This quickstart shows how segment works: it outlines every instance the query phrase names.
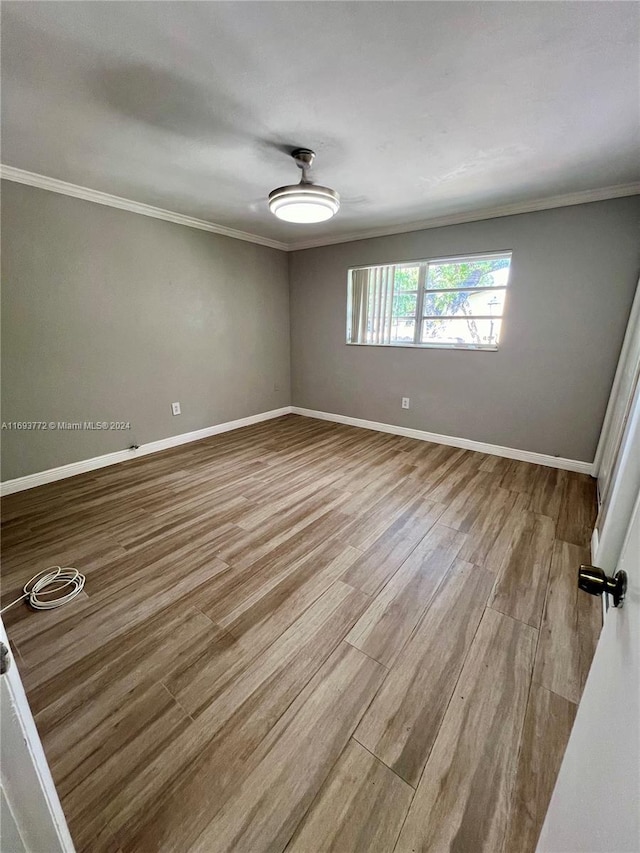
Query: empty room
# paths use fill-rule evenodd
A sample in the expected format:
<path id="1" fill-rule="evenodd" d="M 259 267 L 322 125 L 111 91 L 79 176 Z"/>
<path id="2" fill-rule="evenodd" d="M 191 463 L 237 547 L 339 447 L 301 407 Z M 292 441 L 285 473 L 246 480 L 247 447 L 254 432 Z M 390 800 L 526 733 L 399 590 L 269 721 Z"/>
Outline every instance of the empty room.
<path id="1" fill-rule="evenodd" d="M 0 851 L 8 853 L 640 853 L 640 2 L 482 2 L 178 0 L 4 0 L 1 11 L 2 469 Z"/>

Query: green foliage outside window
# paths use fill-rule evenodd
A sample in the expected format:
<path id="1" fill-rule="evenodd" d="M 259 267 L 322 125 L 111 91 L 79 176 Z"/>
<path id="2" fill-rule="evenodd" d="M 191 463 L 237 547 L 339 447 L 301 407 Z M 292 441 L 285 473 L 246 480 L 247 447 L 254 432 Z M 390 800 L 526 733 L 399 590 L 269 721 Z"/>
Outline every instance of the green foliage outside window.
<path id="1" fill-rule="evenodd" d="M 477 288 L 494 286 L 493 272 L 509 267 L 510 259 L 506 257 L 486 260 L 428 264 L 426 291 L 435 291 L 442 290 L 444 292 L 429 292 L 425 297 L 424 314 L 443 318 L 460 317 L 466 318 L 468 329 L 475 344 L 483 344 L 475 321 L 472 317 L 473 311 L 469 301 L 469 292 Z M 393 315 L 398 318 L 414 316 L 416 309 L 416 294 L 409 291 L 417 291 L 419 267 L 401 267 L 395 271 Z M 425 320 L 423 334 L 427 335 L 438 324 L 438 320 Z M 457 292 L 448 288 L 458 288 Z"/>

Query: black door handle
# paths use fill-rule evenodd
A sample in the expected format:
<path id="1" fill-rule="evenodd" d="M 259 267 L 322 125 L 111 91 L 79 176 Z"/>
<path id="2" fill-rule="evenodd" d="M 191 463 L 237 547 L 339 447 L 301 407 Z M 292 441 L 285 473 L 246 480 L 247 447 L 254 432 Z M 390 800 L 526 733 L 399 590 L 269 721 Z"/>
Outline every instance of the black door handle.
<path id="1" fill-rule="evenodd" d="M 600 595 L 606 593 L 612 596 L 614 608 L 621 606 L 625 596 L 627 587 L 627 576 L 625 572 L 621 570 L 617 572 L 612 578 L 606 575 L 603 569 L 589 565 L 581 565 L 578 574 L 578 585 L 581 590 L 593 595 Z"/>

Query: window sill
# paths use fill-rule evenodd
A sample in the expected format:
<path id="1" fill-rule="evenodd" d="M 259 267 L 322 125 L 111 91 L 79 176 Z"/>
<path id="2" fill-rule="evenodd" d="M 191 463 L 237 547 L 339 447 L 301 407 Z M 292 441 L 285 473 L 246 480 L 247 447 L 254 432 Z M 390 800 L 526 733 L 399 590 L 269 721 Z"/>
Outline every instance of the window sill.
<path id="1" fill-rule="evenodd" d="M 358 343 L 346 341 L 346 346 L 362 347 L 391 348 L 422 349 L 438 349 L 471 352 L 497 352 L 499 347 L 495 346 L 444 344 L 425 343 L 421 344 L 399 343 L 384 344 L 370 343 Z"/>

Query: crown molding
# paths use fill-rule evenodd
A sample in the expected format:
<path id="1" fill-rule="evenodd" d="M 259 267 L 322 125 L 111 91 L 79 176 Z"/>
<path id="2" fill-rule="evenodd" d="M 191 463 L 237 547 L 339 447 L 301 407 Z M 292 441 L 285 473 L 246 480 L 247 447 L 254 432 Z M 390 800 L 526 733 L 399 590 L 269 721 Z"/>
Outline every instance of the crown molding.
<path id="1" fill-rule="evenodd" d="M 0 164 L 0 177 L 7 180 L 151 217 L 288 252 L 405 233 L 528 213 L 636 195 L 640 195 L 640 182 L 631 183 L 559 195 L 521 203 L 516 203 L 443 216 L 386 227 L 382 227 L 307 240 L 298 240 L 288 243 L 283 242 L 156 207 L 10 166 Z"/>
<path id="2" fill-rule="evenodd" d="M 115 208 L 135 213 L 236 239 L 261 245 L 287 252 L 289 246 L 282 242 L 192 217 L 139 202 L 70 183 L 3 164 L 0 167 L 0 178 Z"/>
<path id="3" fill-rule="evenodd" d="M 288 246 L 288 251 L 294 251 L 405 233 L 528 213 L 636 195 L 640 195 L 640 182 L 576 192 L 544 198 L 528 202 L 516 203 L 443 216 L 420 221 L 353 232 L 333 237 L 328 237 L 299 241 Z"/>

